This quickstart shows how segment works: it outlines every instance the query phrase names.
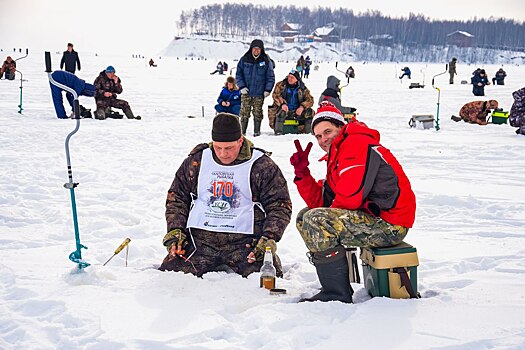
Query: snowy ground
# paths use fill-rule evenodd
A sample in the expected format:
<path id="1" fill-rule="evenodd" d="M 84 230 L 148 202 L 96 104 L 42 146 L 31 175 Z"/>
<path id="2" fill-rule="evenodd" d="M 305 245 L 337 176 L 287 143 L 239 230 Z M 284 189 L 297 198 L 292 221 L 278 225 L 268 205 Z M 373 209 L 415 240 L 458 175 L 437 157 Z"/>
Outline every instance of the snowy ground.
<path id="1" fill-rule="evenodd" d="M 284 265 L 285 277 L 276 284 L 289 292 L 284 296 L 271 296 L 260 288 L 257 274 L 246 279 L 223 273 L 209 273 L 201 279 L 179 273 L 165 273 L 155 270 L 166 253 L 160 242 L 165 232 L 164 200 L 175 171 L 194 144 L 209 141 L 214 103 L 226 76 L 209 75 L 216 63 L 209 61 L 190 61 L 162 58 L 155 69 L 147 68 L 143 60 L 121 57 L 82 56 L 83 69 L 78 75 L 91 83 L 103 68 L 112 63 L 123 81 L 123 97 L 144 120 L 82 120 L 80 131 L 70 141 L 74 179 L 81 185 L 76 189 L 81 240 L 90 249 L 83 251 L 85 259 L 93 265 L 80 274 L 73 274 L 74 266 L 67 257 L 75 247 L 69 193 L 62 186 L 67 180 L 63 141 L 75 122 L 55 119 L 42 53 L 35 53 L 17 64 L 24 74 L 24 114 L 18 114 L 19 82 L 0 81 L 0 289 L 0 349 L 348 349 L 525 349 L 525 213 L 523 157 L 525 139 L 507 125 L 474 126 L 449 120 L 465 102 L 474 100 L 470 85 L 447 85 L 448 74 L 435 80 L 442 87 L 440 131 L 409 129 L 407 122 L 412 114 L 436 114 L 437 92 L 430 87 L 431 76 L 443 70 L 443 65 L 411 65 L 414 82 L 424 80 L 420 69 L 426 70 L 425 88 L 408 90 L 408 82 L 395 79 L 401 67 L 393 64 L 354 64 L 357 76 L 343 92 L 344 103 L 358 107 L 360 119 L 381 132 L 383 144 L 392 150 L 407 172 L 417 197 L 417 219 L 406 240 L 419 249 L 419 290 L 424 298 L 416 300 L 369 299 L 361 285 L 355 285 L 355 303 L 295 303 L 301 297 L 315 293 L 319 286 L 314 269 L 305 258 L 306 249 L 292 223 L 286 231 L 278 250 Z M 252 139 L 252 122 L 247 135 L 259 146 L 270 151 L 288 179 L 295 215 L 304 205 L 292 182 L 293 170 L 289 162 L 295 135 L 273 136 L 265 118 L 262 137 Z M 487 98 L 496 98 L 507 111 L 512 103 L 511 93 L 522 86 L 525 76 L 523 68 L 506 66 L 508 85 L 486 88 Z M 337 74 L 334 64 L 322 64 L 306 83 L 317 99 L 329 74 Z M 115 257 L 105 268 L 102 264 L 126 236 L 131 238 L 128 267 L 124 267 L 124 254 Z M 323 153 L 316 145 L 311 154 L 312 174 L 322 178 L 325 165 L 313 161 Z M 458 80 L 468 79 L 475 66 L 458 65 Z M 277 79 L 283 79 L 292 64 L 281 62 L 277 64 Z M 94 101 L 82 97 L 81 103 L 93 109 Z M 301 142 L 314 141 L 310 135 L 300 135 Z M 485 66 L 491 77 L 498 67 Z M 55 68 L 61 56 L 53 55 Z"/>

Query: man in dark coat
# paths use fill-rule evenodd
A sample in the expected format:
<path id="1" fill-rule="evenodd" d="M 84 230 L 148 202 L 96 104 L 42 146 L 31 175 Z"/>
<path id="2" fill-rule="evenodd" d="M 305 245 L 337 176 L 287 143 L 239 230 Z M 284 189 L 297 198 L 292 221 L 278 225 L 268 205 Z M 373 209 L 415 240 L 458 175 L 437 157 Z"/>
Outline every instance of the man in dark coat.
<path id="1" fill-rule="evenodd" d="M 352 113 L 356 111 L 356 109 L 352 107 L 346 107 L 342 106 L 341 102 L 340 91 L 340 86 L 339 88 L 340 80 L 336 77 L 332 75 L 327 78 L 327 88 L 324 90 L 319 99 L 319 103 L 320 105 L 323 101 L 327 101 L 333 104 L 338 110 L 344 114 L 348 114 Z"/>
<path id="2" fill-rule="evenodd" d="M 75 90 L 78 96 L 95 97 L 96 89 L 94 85 L 87 83 L 73 74 L 65 71 L 56 71 L 51 74 L 51 76 L 54 80 L 59 83 Z M 63 89 L 50 83 L 52 97 L 57 117 L 60 119 L 67 119 L 67 115 L 63 105 L 63 100 L 62 93 Z M 71 93 L 67 92 L 66 97 L 71 107 L 72 111 L 74 110 L 74 98 Z"/>
<path id="3" fill-rule="evenodd" d="M 486 73 L 484 69 L 480 69 L 476 71 L 475 72 L 475 73 L 471 80 L 473 87 L 473 94 L 476 96 L 484 96 L 484 89 L 485 85 L 490 85 L 490 83 L 486 75 Z"/>
<path id="4" fill-rule="evenodd" d="M 379 132 L 369 128 L 363 123 L 356 121 L 345 124 L 342 113 L 330 103 L 324 102 L 313 118 L 312 127 L 314 135 L 320 147 L 326 152 L 327 172 L 325 179 L 317 181 L 313 178 L 308 167 L 309 163 L 308 157 L 312 142 L 303 150 L 298 140 L 295 141 L 297 152 L 290 158 L 295 174 L 294 182 L 307 207 L 298 213 L 296 225 L 310 253 L 311 260 L 316 269 L 322 288 L 320 293 L 302 301 L 327 301 L 336 300 L 351 303 L 353 292 L 349 282 L 349 270 L 344 247 L 385 247 L 399 244 L 404 238 L 415 220 L 416 200 L 409 181 L 400 164 L 389 150 L 380 144 Z"/>
<path id="5" fill-rule="evenodd" d="M 63 55 L 60 64 L 60 69 L 63 69 L 65 64 L 65 70 L 70 73 L 75 74 L 76 68 L 77 66 L 80 72 L 81 68 L 79 57 L 77 52 L 73 49 L 73 45 L 72 43 L 68 43 L 67 50 L 63 52 Z"/>
<path id="6" fill-rule="evenodd" d="M 454 76 L 457 75 L 456 68 L 457 58 L 455 57 L 454 56 L 450 62 L 449 61 L 449 65 L 448 69 L 450 77 L 449 82 L 450 84 L 454 84 Z"/>
<path id="7" fill-rule="evenodd" d="M 241 134 L 241 127 L 237 116 L 226 113 L 220 113 L 214 118 L 212 130 L 212 143 L 196 145 L 177 171 L 167 196 L 166 207 L 167 233 L 162 241 L 168 252 L 159 270 L 181 271 L 199 276 L 212 271 L 231 271 L 246 276 L 261 269 L 266 245 L 271 247 L 275 255 L 277 243 L 281 238 L 291 218 L 291 203 L 286 180 L 279 168 L 265 151 L 255 148 L 252 143 Z M 283 274 L 276 254 L 274 260 L 278 276 Z"/>
<path id="8" fill-rule="evenodd" d="M 258 39 L 252 41 L 249 49 L 241 58 L 238 63 L 236 71 L 236 78 L 241 94 L 241 111 L 240 113 L 243 136 L 246 132 L 251 112 L 254 117 L 254 136 L 260 136 L 260 129 L 263 117 L 263 108 L 264 98 L 269 96 L 273 88 L 275 81 L 274 69 L 271 61 L 265 52 L 263 42 Z"/>
<path id="9" fill-rule="evenodd" d="M 101 120 L 106 119 L 106 108 L 111 107 L 122 109 L 128 119 L 141 119 L 140 115 L 135 117 L 127 101 L 119 99 L 117 99 L 117 94 L 121 94 L 123 90 L 120 78 L 115 73 L 115 69 L 113 66 L 109 66 L 103 71 L 99 75 L 95 80 L 94 84 L 96 88 L 96 101 L 97 109 L 95 113 L 95 118 Z"/>
<path id="10" fill-rule="evenodd" d="M 507 75 L 503 68 L 499 68 L 499 69 L 496 73 L 494 78 L 492 78 L 492 81 L 493 85 L 504 85 L 504 80 Z"/>

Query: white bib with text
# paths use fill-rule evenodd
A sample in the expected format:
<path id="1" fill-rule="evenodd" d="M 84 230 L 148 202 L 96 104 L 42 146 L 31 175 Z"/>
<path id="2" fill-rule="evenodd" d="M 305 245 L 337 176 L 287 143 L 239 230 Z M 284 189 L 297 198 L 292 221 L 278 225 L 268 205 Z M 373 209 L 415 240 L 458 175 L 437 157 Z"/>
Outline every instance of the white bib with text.
<path id="1" fill-rule="evenodd" d="M 254 218 L 254 205 L 250 183 L 250 176 L 253 163 L 264 154 L 255 149 L 250 160 L 241 164 L 229 166 L 219 165 L 213 158 L 212 151 L 208 148 L 203 151 L 200 170 L 198 178 L 197 197 L 193 202 L 187 222 L 187 228 L 197 228 L 209 231 L 218 232 L 253 234 Z"/>

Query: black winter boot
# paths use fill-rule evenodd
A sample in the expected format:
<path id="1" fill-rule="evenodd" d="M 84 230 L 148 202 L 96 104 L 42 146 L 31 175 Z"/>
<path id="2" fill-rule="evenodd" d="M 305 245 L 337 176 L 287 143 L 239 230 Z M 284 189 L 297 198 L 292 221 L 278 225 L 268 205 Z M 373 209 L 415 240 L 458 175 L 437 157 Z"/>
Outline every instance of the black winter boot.
<path id="1" fill-rule="evenodd" d="M 261 135 L 260 130 L 262 122 L 262 120 L 260 120 L 254 119 L 254 132 L 253 136 L 256 137 Z"/>
<path id="2" fill-rule="evenodd" d="M 95 119 L 102 120 L 106 119 L 106 114 L 104 110 L 105 109 L 100 108 L 96 108 L 98 109 L 95 112 Z"/>
<path id="3" fill-rule="evenodd" d="M 318 277 L 322 287 L 321 292 L 309 298 L 300 299 L 300 302 L 307 301 L 338 301 L 346 303 L 352 303 L 353 290 L 349 281 L 349 271 L 345 247 L 339 246 L 320 252 L 312 253 L 312 262 L 316 268 Z"/>
<path id="4" fill-rule="evenodd" d="M 127 108 L 123 110 L 123 111 L 125 115 L 128 119 L 135 119 L 139 120 L 142 118 L 139 116 L 134 116 L 133 111 L 132 113 L 131 108 Z"/>
<path id="5" fill-rule="evenodd" d="M 241 118 L 242 135 L 246 135 L 246 133 L 248 125 L 249 118 L 246 118 L 245 117 Z"/>

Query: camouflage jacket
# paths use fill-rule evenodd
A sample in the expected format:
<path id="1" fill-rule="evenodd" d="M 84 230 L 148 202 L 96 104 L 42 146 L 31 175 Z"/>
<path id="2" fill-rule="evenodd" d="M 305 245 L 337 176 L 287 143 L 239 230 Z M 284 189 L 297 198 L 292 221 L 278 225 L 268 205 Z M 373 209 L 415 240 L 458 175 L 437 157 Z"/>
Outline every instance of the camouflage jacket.
<path id="1" fill-rule="evenodd" d="M 274 101 L 274 106 L 280 107 L 282 105 L 286 103 L 286 92 L 287 78 L 284 79 L 276 84 L 272 94 L 272 97 Z M 312 107 L 314 103 L 314 99 L 309 90 L 300 79 L 298 82 L 299 86 L 298 97 L 299 104 L 306 109 Z"/>
<path id="2" fill-rule="evenodd" d="M 12 60 L 9 63 L 6 59 L 6 61 L 4 61 L 2 66 L 1 68 L 1 72 L 2 74 L 7 71 L 9 71 L 11 75 L 12 74 L 16 71 L 16 61 Z"/>
<path id="3" fill-rule="evenodd" d="M 120 78 L 118 78 L 118 83 L 115 84 L 114 79 L 109 79 L 103 70 L 95 80 L 94 84 L 96 88 L 96 97 L 95 95 L 96 100 L 101 100 L 105 99 L 116 98 L 116 95 L 122 93 L 123 89 L 122 87 Z M 113 95 L 110 97 L 105 97 L 104 94 L 106 92 L 111 92 Z"/>
<path id="4" fill-rule="evenodd" d="M 291 202 L 286 181 L 280 169 L 266 154 L 253 163 L 250 178 L 251 188 L 254 202 L 260 202 L 264 209 L 265 213 L 256 206 L 254 210 L 254 239 L 263 235 L 276 241 L 280 240 L 291 218 Z M 167 196 L 166 207 L 167 232 L 177 228 L 186 232 L 186 225 L 190 209 L 191 200 L 191 193 L 197 194 L 198 179 L 203 150 L 209 148 L 213 149 L 211 144 L 198 144 L 183 162 L 177 171 Z M 240 164 L 252 158 L 253 144 L 246 139 L 237 158 L 231 165 Z M 196 237 L 209 235 L 208 231 L 197 229 L 192 229 L 192 234 Z"/>
<path id="5" fill-rule="evenodd" d="M 484 125 L 487 124 L 487 117 L 491 111 L 491 107 L 487 101 L 473 101 L 466 104 L 460 109 L 459 114 L 462 119 L 467 122 L 474 124 Z"/>
<path id="6" fill-rule="evenodd" d="M 518 90 L 513 93 L 514 102 L 511 108 L 509 117 L 509 121 L 511 126 L 520 127 L 525 124 L 525 87 Z"/>

